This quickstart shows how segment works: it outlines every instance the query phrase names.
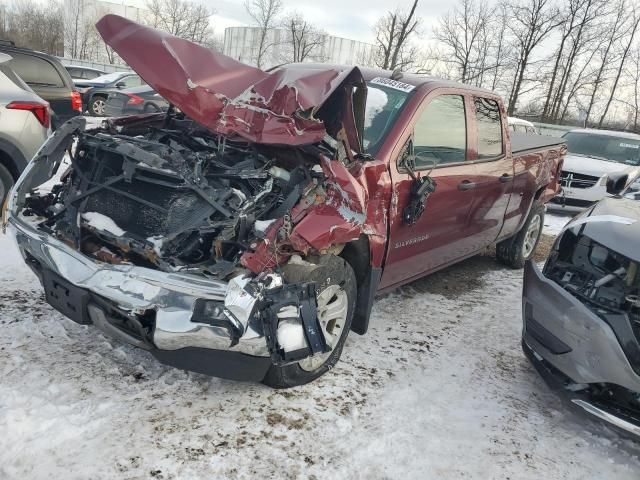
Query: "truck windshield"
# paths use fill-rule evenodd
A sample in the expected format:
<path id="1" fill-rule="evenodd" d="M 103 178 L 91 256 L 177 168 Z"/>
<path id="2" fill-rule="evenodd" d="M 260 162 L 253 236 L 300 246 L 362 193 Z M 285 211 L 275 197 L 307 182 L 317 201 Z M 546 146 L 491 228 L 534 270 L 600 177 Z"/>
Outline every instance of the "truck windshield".
<path id="1" fill-rule="evenodd" d="M 410 94 L 410 92 L 403 91 L 377 84 L 368 83 L 368 88 L 365 115 L 363 138 L 364 151 L 370 154 L 375 154 L 381 146 L 384 139 L 391 128 Z"/>
<path id="2" fill-rule="evenodd" d="M 567 144 L 569 153 L 592 158 L 629 165 L 636 166 L 640 165 L 640 139 L 635 139 L 605 135 L 601 135 L 588 133 L 570 132 L 564 135 Z"/>

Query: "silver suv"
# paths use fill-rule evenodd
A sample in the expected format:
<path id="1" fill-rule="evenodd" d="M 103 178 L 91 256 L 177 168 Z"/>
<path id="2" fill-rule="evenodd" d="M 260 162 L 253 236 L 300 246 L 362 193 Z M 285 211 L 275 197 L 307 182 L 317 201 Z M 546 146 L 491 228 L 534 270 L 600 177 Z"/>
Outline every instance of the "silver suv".
<path id="1" fill-rule="evenodd" d="M 51 120 L 49 104 L 34 93 L 31 89 L 7 64 L 12 57 L 6 54 L 0 53 L 0 207 L 4 202 L 5 197 L 22 170 L 44 142 L 51 132 Z"/>

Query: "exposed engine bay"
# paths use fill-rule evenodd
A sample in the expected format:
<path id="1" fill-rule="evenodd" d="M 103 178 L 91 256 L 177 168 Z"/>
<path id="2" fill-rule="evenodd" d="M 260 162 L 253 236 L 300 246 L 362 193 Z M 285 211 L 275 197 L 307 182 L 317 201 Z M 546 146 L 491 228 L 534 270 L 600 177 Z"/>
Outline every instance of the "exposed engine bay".
<path id="1" fill-rule="evenodd" d="M 564 233 L 545 267 L 545 275 L 577 298 L 592 311 L 609 323 L 618 337 L 625 352 L 636 369 L 640 370 L 640 351 L 637 347 L 637 342 L 629 342 L 625 339 L 634 337 L 640 341 L 640 264 L 598 243 L 585 235 L 576 234 L 570 229 Z"/>
<path id="2" fill-rule="evenodd" d="M 545 275 L 579 298 L 586 304 L 597 312 L 624 312 L 630 315 L 636 323 L 640 323 L 640 272 L 638 263 L 630 260 L 583 235 L 577 237 L 570 232 L 566 232 L 561 241 L 556 255 L 549 260 L 545 271 Z"/>
<path id="3" fill-rule="evenodd" d="M 335 154 L 330 146 L 321 144 L 292 148 L 233 141 L 213 134 L 180 114 L 131 122 L 123 127 L 107 121 L 104 128 L 74 132 L 75 143 L 68 151 L 69 165 L 57 164 L 59 182 L 48 190 L 38 188 L 25 198 L 23 216 L 38 222 L 38 228 L 54 236 L 87 255 L 108 263 L 129 263 L 170 272 L 192 272 L 223 279 L 243 268 L 259 273 L 280 265 L 294 254 L 340 253 L 339 235 L 345 241 L 358 239 L 365 222 L 364 204 L 338 186 L 339 179 L 330 177 L 337 171 L 344 178 L 349 174 L 341 163 L 328 159 Z M 330 208 L 336 213 L 331 226 L 334 238 L 328 238 L 326 243 L 315 240 L 305 233 L 297 234 L 295 228 L 313 207 Z"/>

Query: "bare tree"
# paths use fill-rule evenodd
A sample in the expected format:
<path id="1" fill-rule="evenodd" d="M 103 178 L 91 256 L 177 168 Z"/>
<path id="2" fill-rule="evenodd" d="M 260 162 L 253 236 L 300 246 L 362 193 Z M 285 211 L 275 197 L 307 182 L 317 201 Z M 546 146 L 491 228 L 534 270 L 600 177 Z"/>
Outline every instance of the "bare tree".
<path id="1" fill-rule="evenodd" d="M 381 68 L 388 69 L 405 68 L 409 66 L 415 61 L 418 51 L 415 47 L 410 45 L 409 39 L 415 34 L 420 24 L 420 19 L 416 15 L 416 11 L 418 0 L 414 0 L 411 8 L 408 13 L 398 10 L 390 12 L 377 21 L 375 28 L 377 53 L 376 65 Z"/>
<path id="2" fill-rule="evenodd" d="M 458 4 L 449 12 L 439 19 L 439 25 L 434 32 L 434 36 L 444 47 L 444 53 L 441 58 L 443 62 L 451 62 L 458 71 L 458 79 L 464 83 L 476 80 L 494 66 L 487 65 L 487 54 L 489 49 L 488 34 L 489 24 L 494 12 L 485 3 L 474 0 L 459 0 Z"/>
<path id="3" fill-rule="evenodd" d="M 560 67 L 561 62 L 563 58 L 565 46 L 574 30 L 578 15 L 584 0 L 568 0 L 564 7 L 566 10 L 560 13 L 563 15 L 562 33 L 559 46 L 555 55 L 555 61 L 548 87 L 548 91 L 545 102 L 542 114 L 543 121 L 547 119 L 551 105 L 554 89 L 556 87 L 555 83 Z"/>
<path id="4" fill-rule="evenodd" d="M 154 28 L 160 29 L 178 37 L 207 46 L 213 44 L 213 29 L 210 23 L 210 17 L 216 12 L 205 5 L 187 0 L 147 0 L 147 23 Z"/>
<path id="5" fill-rule="evenodd" d="M 640 128 L 639 118 L 640 116 L 640 43 L 639 41 L 631 58 L 631 65 L 627 73 L 630 80 L 634 109 L 634 118 L 633 127 L 634 131 L 638 132 Z"/>
<path id="6" fill-rule="evenodd" d="M 526 72 L 531 61 L 532 53 L 548 35 L 562 23 L 557 8 L 551 5 L 550 0 L 523 0 L 519 3 L 509 4 L 508 8 L 510 15 L 508 26 L 515 41 L 515 46 L 517 54 L 516 72 L 509 97 L 508 108 L 508 114 L 512 116 L 516 109 L 518 100 L 522 90 Z"/>
<path id="7" fill-rule="evenodd" d="M 640 23 L 640 12 L 637 6 L 633 6 L 633 10 L 631 12 L 627 12 L 630 18 L 630 26 L 627 37 L 628 39 L 623 45 L 623 50 L 620 62 L 614 80 L 614 82 L 610 90 L 610 94 L 602 115 L 598 124 L 598 128 L 602 128 L 605 119 L 611 104 L 614 99 L 625 64 L 634 42 Z"/>
<path id="8" fill-rule="evenodd" d="M 612 20 L 604 27 L 603 32 L 605 40 L 600 47 L 601 52 L 601 61 L 593 82 L 593 87 L 589 102 L 586 110 L 585 125 L 588 125 L 589 121 L 599 93 L 600 87 L 606 80 L 607 69 L 609 68 L 610 58 L 614 51 L 616 43 L 624 35 L 620 33 L 624 28 L 627 12 L 627 0 L 619 0 L 615 5 Z"/>
<path id="9" fill-rule="evenodd" d="M 14 41 L 18 45 L 56 55 L 64 54 L 63 17 L 62 5 L 58 2 L 42 3 L 32 0 L 16 0 L 1 6 L 0 37 Z"/>
<path id="10" fill-rule="evenodd" d="M 264 66 L 267 52 L 272 45 L 268 42 L 268 34 L 278 23 L 278 16 L 282 9 L 282 4 L 281 0 L 245 0 L 245 7 L 248 13 L 256 25 L 259 29 L 258 36 L 255 47 L 255 53 L 256 65 L 260 68 Z"/>
<path id="11" fill-rule="evenodd" d="M 326 41 L 326 33 L 322 31 L 309 22 L 307 22 L 301 14 L 297 12 L 293 12 L 284 19 L 282 25 L 287 31 L 286 43 L 288 47 L 286 61 L 291 62 L 302 62 L 308 59 L 313 59 L 319 61 L 323 61 L 323 47 Z"/>

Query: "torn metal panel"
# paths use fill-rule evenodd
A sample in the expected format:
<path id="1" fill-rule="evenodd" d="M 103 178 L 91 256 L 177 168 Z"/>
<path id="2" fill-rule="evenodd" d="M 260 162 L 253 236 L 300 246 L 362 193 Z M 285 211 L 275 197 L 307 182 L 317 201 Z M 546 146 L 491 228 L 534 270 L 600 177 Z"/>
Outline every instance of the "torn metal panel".
<path id="1" fill-rule="evenodd" d="M 364 104 L 366 89 L 362 76 L 357 68 L 351 67 L 343 70 L 284 67 L 268 73 L 193 43 L 115 15 L 106 15 L 95 25 L 103 38 L 154 90 L 197 122 L 217 133 L 225 135 L 236 135 L 255 143 L 299 145 L 320 142 L 327 133 L 335 137 L 339 128 L 346 126 L 352 148 L 357 152 L 361 151 Z"/>

